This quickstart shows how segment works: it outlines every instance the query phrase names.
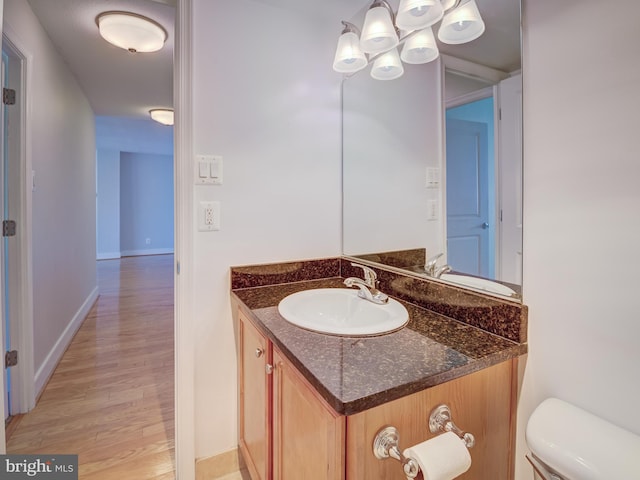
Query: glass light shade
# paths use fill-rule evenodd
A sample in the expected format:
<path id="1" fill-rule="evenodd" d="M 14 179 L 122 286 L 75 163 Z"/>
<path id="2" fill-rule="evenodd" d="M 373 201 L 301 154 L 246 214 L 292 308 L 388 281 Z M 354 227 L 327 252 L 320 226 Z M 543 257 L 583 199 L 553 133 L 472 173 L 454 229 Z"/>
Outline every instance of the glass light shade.
<path id="1" fill-rule="evenodd" d="M 455 5 L 456 1 L 457 0 L 441 0 L 441 3 L 444 11 L 448 10 L 449 9 Z"/>
<path id="2" fill-rule="evenodd" d="M 145 17 L 131 13 L 125 12 L 106 12 L 99 15 L 96 20 L 99 28 L 100 35 L 108 42 L 116 46 L 132 52 L 154 52 L 160 50 L 163 46 L 167 38 L 167 33 L 159 24 Z"/>
<path id="3" fill-rule="evenodd" d="M 393 49 L 383 54 L 376 59 L 371 70 L 371 75 L 374 79 L 381 80 L 391 80 L 396 79 L 403 75 L 404 69 L 396 48 Z"/>
<path id="4" fill-rule="evenodd" d="M 149 111 L 149 112 L 152 119 L 164 125 L 174 125 L 174 111 L 170 109 L 153 109 Z"/>
<path id="5" fill-rule="evenodd" d="M 396 20 L 397 27 L 407 31 L 420 30 L 430 26 L 442 19 L 444 11 L 440 0 L 401 0 L 398 9 Z"/>
<path id="6" fill-rule="evenodd" d="M 469 0 L 469 1 L 450 12 L 445 15 L 440 27 L 438 34 L 439 41 L 449 44 L 459 44 L 469 42 L 479 37 L 485 31 L 485 25 L 481 17 L 477 6 L 475 0 Z"/>
<path id="7" fill-rule="evenodd" d="M 376 54 L 393 48 L 397 46 L 399 41 L 396 31 L 391 19 L 389 11 L 384 7 L 374 7 L 367 11 L 360 39 L 360 44 L 362 51 L 371 54 Z"/>
<path id="8" fill-rule="evenodd" d="M 360 41 L 355 32 L 346 32 L 341 35 L 338 42 L 333 65 L 334 70 L 341 73 L 351 73 L 359 71 L 367 65 L 368 61 L 365 55 L 360 48 Z"/>
<path id="9" fill-rule="evenodd" d="M 415 33 L 408 38 L 405 42 L 402 49 L 401 56 L 402 61 L 411 64 L 423 64 L 434 60 L 439 56 L 439 52 L 431 26 L 427 28 Z"/>

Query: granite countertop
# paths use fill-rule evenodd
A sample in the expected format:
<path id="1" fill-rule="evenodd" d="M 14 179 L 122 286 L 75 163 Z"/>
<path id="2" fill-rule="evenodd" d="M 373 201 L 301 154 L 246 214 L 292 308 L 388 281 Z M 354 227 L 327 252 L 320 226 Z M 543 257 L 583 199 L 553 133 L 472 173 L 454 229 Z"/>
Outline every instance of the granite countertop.
<path id="1" fill-rule="evenodd" d="M 278 312 L 277 305 L 285 296 L 298 291 L 316 288 L 345 288 L 341 278 L 337 277 L 265 286 L 233 289 L 232 296 L 242 310 L 273 343 L 303 374 L 338 414 L 351 415 L 376 406 L 516 357 L 526 352 L 526 344 L 518 343 L 397 298 L 408 309 L 410 320 L 406 327 L 394 332 L 374 337 L 341 337 L 312 332 L 288 323 Z"/>

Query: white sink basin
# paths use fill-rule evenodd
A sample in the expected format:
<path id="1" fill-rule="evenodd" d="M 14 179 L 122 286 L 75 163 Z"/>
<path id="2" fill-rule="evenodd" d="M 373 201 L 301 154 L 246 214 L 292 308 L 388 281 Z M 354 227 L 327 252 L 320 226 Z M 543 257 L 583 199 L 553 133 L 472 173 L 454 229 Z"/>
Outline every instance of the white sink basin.
<path id="1" fill-rule="evenodd" d="M 305 329 L 328 334 L 347 336 L 364 336 L 377 335 L 393 331 L 402 328 L 408 321 L 408 313 L 405 307 L 395 300 L 390 298 L 388 304 L 380 305 L 358 297 L 359 290 L 354 289 L 327 288 L 307 290 L 292 294 L 283 299 L 278 306 L 279 313 L 289 322 Z"/>
<path id="2" fill-rule="evenodd" d="M 510 288 L 500 283 L 485 279 L 470 276 L 455 274 L 449 274 L 445 273 L 440 276 L 440 279 L 453 283 L 474 288 L 488 292 L 509 296 L 515 295 L 517 293 Z"/>

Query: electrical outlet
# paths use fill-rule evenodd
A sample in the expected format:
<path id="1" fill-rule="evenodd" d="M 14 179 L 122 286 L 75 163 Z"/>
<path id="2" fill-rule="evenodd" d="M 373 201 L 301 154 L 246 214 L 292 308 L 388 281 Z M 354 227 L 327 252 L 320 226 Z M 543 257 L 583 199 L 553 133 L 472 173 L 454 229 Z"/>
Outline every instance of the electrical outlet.
<path id="1" fill-rule="evenodd" d="M 206 200 L 199 203 L 198 214 L 198 230 L 204 232 L 218 230 L 220 229 L 220 202 L 216 201 L 207 202 Z"/>
<path id="2" fill-rule="evenodd" d="M 438 215 L 439 205 L 437 200 L 428 200 L 427 203 L 427 220 L 436 220 L 438 219 Z"/>
<path id="3" fill-rule="evenodd" d="M 147 244 L 145 245 L 149 245 L 151 244 L 151 240 L 150 238 L 146 238 L 145 243 Z"/>

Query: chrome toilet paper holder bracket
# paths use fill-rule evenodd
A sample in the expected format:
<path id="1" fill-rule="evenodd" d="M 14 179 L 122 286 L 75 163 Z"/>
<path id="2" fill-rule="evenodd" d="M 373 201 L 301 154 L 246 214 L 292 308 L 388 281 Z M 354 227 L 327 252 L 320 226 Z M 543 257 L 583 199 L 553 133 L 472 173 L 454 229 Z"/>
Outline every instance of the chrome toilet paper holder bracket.
<path id="1" fill-rule="evenodd" d="M 399 434 L 397 429 L 392 426 L 386 426 L 379 431 L 374 439 L 373 448 L 373 452 L 376 458 L 381 460 L 383 459 L 392 458 L 401 462 L 403 467 L 404 473 L 408 478 L 416 478 L 420 470 L 420 468 L 416 460 L 410 457 L 405 457 L 402 453 L 399 447 Z"/>
<path id="2" fill-rule="evenodd" d="M 420 467 L 417 461 L 411 457 L 405 457 L 402 453 L 399 447 L 399 431 L 393 426 L 385 426 L 376 434 L 373 444 L 373 452 L 375 457 L 380 460 L 390 458 L 400 461 L 403 467 L 404 473 L 408 478 L 416 478 L 420 471 Z M 443 404 L 434 408 L 431 413 L 429 419 L 429 429 L 431 433 L 446 432 L 452 432 L 461 439 L 467 448 L 472 448 L 475 444 L 475 437 L 470 433 L 462 430 L 456 426 L 451 417 L 451 413 L 450 409 L 447 405 Z"/>
<path id="3" fill-rule="evenodd" d="M 454 424 L 450 409 L 447 405 L 443 404 L 434 408 L 431 413 L 429 419 L 429 428 L 431 433 L 446 432 L 452 432 L 461 438 L 467 448 L 472 448 L 475 444 L 475 437 L 470 433 L 464 431 Z"/>

